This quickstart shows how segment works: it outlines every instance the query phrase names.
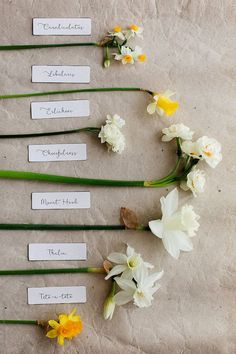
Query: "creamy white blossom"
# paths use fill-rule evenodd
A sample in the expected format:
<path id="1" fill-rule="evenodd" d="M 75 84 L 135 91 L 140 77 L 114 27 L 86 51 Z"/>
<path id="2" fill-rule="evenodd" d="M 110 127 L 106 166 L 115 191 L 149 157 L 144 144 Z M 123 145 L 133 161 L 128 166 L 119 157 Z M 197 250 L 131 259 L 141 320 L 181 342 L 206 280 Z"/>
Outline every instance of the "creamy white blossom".
<path id="1" fill-rule="evenodd" d="M 147 57 L 145 53 L 144 55 L 142 48 L 138 46 L 135 46 L 134 50 L 132 54 L 133 54 L 133 57 L 135 61 L 142 62 L 146 61 Z"/>
<path id="2" fill-rule="evenodd" d="M 119 26 L 115 26 L 113 29 L 113 31 L 110 31 L 109 34 L 110 37 L 115 37 L 121 40 L 122 41 L 124 41 L 126 38 L 125 33 L 123 32 L 121 27 Z"/>
<path id="3" fill-rule="evenodd" d="M 133 25 L 130 25 L 128 30 L 125 31 L 125 35 L 127 39 L 129 39 L 133 37 L 137 37 L 136 36 L 143 39 L 142 32 L 143 34 L 143 27 L 138 26 L 135 24 L 131 24 Z"/>
<path id="4" fill-rule="evenodd" d="M 125 120 L 120 117 L 119 115 L 115 114 L 113 116 L 109 115 L 107 115 L 106 123 L 113 124 L 119 128 L 122 128 L 125 124 Z"/>
<path id="5" fill-rule="evenodd" d="M 122 52 L 120 53 L 114 53 L 114 59 L 122 62 L 122 64 L 134 64 L 135 59 L 134 55 L 134 51 L 132 51 L 129 47 L 123 46 L 122 46 L 120 51 Z"/>
<path id="6" fill-rule="evenodd" d="M 125 138 L 120 129 L 125 123 L 125 121 L 117 115 L 114 115 L 112 118 L 109 114 L 107 117 L 106 124 L 102 126 L 98 136 L 101 140 L 101 143 L 106 143 L 108 147 L 108 149 L 113 151 L 114 152 L 120 153 L 124 150 L 125 146 Z"/>
<path id="7" fill-rule="evenodd" d="M 114 296 L 114 300 L 117 305 L 123 305 L 133 300 L 134 305 L 140 308 L 149 307 L 152 302 L 154 293 L 160 288 L 160 285 L 155 285 L 156 282 L 161 279 L 163 275 L 163 271 L 149 275 L 146 268 L 137 269 L 134 273 L 134 280 L 129 279 L 125 279 L 121 277 L 116 277 L 115 280 L 118 285 L 122 290 Z"/>
<path id="8" fill-rule="evenodd" d="M 188 173 L 187 178 L 187 180 L 180 183 L 180 187 L 184 190 L 191 190 L 193 194 L 195 197 L 199 194 L 204 192 L 205 188 L 205 183 L 206 181 L 205 176 L 205 172 L 199 169 L 196 169 L 195 167 Z"/>
<path id="9" fill-rule="evenodd" d="M 164 134 L 161 141 L 168 142 L 175 138 L 180 138 L 184 140 L 191 140 L 193 136 L 194 132 L 190 130 L 190 128 L 181 123 L 179 124 L 174 124 L 167 128 L 162 129 L 162 133 Z"/>
<path id="10" fill-rule="evenodd" d="M 196 142 L 189 141 L 185 141 L 183 142 L 181 147 L 183 152 L 188 155 L 194 158 L 205 160 L 208 165 L 213 168 L 215 168 L 219 163 L 222 160 L 221 145 L 216 139 L 207 137 L 208 136 L 204 136 L 195 141 Z"/>
<path id="11" fill-rule="evenodd" d="M 194 235 L 198 229 L 199 225 L 198 221 L 199 217 L 194 211 L 192 205 L 184 205 L 179 212 L 178 207 L 178 192 L 176 188 L 167 195 L 168 196 L 160 198 L 162 214 L 162 218 L 157 220 L 151 221 L 149 222 L 149 226 L 153 234 L 158 237 L 162 239 L 163 244 L 168 253 L 174 258 L 178 259 L 181 250 L 184 251 L 191 251 L 193 247 L 190 237 Z"/>
<path id="12" fill-rule="evenodd" d="M 133 274 L 135 270 L 143 268 L 153 268 L 153 266 L 149 263 L 148 262 L 144 262 L 140 254 L 135 252 L 134 248 L 133 248 L 128 245 L 127 246 L 126 254 L 115 252 L 110 254 L 107 258 L 110 261 L 116 265 L 113 267 L 105 278 L 106 280 L 116 275 L 122 274 L 123 279 L 124 278 L 131 279 L 133 278 Z"/>

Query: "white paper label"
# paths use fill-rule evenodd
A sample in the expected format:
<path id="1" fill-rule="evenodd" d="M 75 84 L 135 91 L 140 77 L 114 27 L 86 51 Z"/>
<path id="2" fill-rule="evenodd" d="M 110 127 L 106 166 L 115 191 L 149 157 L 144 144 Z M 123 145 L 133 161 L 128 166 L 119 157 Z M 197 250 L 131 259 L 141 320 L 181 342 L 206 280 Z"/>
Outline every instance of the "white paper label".
<path id="1" fill-rule="evenodd" d="M 91 18 L 33 18 L 33 35 L 42 35 L 46 36 L 53 35 L 65 35 L 63 36 L 70 35 L 68 36 L 75 35 L 80 36 L 87 35 L 91 35 Z"/>
<path id="2" fill-rule="evenodd" d="M 87 250 L 86 243 L 34 243 L 29 245 L 28 249 L 29 255 L 29 260 L 32 261 L 64 260 L 87 260 Z"/>
<path id="3" fill-rule="evenodd" d="M 32 210 L 45 209 L 86 209 L 90 208 L 90 192 L 55 192 L 37 193 L 33 192 L 32 195 Z"/>
<path id="4" fill-rule="evenodd" d="M 34 65 L 32 68 L 32 82 L 55 83 L 90 83 L 90 66 L 71 65 L 67 66 L 58 65 L 54 65 L 38 66 Z"/>
<path id="5" fill-rule="evenodd" d="M 38 162 L 59 161 L 81 161 L 86 160 L 87 156 L 86 151 L 86 144 L 51 144 L 47 145 L 28 145 L 29 158 L 29 162 Z"/>
<path id="6" fill-rule="evenodd" d="M 70 287 L 50 287 L 32 288 L 28 288 L 28 304 L 48 304 L 81 303 L 86 303 L 86 286 L 72 286 Z"/>
<path id="7" fill-rule="evenodd" d="M 88 117 L 90 114 L 90 107 L 89 100 L 73 100 L 69 101 L 62 101 L 40 102 L 31 102 L 31 113 L 32 119 L 58 118 L 75 117 Z"/>

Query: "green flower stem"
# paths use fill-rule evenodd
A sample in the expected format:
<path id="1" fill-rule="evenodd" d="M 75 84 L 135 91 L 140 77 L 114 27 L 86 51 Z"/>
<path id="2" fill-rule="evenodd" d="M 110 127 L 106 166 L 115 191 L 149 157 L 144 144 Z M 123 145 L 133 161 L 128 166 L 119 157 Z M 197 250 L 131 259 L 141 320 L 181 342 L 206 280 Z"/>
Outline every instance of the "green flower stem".
<path id="1" fill-rule="evenodd" d="M 18 134 L 8 134 L 0 135 L 0 139 L 4 139 L 25 138 L 39 137 L 46 136 L 50 136 L 61 135 L 78 133 L 85 132 L 93 133 L 97 134 L 100 132 L 101 128 L 91 127 L 87 127 L 85 128 L 75 129 L 62 131 L 44 132 L 40 133 L 36 133 Z"/>
<path id="2" fill-rule="evenodd" d="M 39 325 L 38 321 L 34 320 L 0 320 L 0 324 L 17 324 L 32 325 Z"/>
<path id="3" fill-rule="evenodd" d="M 103 268 L 83 267 L 85 268 L 63 268 L 43 269 L 28 269 L 8 270 L 0 270 L 0 276 L 9 276 L 30 275 L 47 274 L 51 274 L 80 273 L 93 273 L 104 274 L 106 273 L 104 268 Z"/>
<path id="4" fill-rule="evenodd" d="M 11 99 L 18 98 L 35 97 L 52 95 L 71 94 L 77 93 L 98 92 L 103 92 L 132 91 L 136 91 L 145 92 L 151 95 L 153 95 L 152 91 L 140 88 L 134 87 L 118 87 L 120 88 L 115 87 L 111 88 L 112 87 L 109 87 L 105 88 L 91 88 L 66 90 L 56 91 L 35 92 L 31 93 L 16 94 L 0 95 L 0 99 Z"/>
<path id="5" fill-rule="evenodd" d="M 83 42 L 79 43 L 71 43 L 45 44 L 35 44 L 29 45 L 25 44 L 21 45 L 0 45 L 0 51 L 19 50 L 37 49 L 44 48 L 66 47 L 88 46 L 94 46 L 101 47 L 101 44 L 98 42 Z"/>
<path id="6" fill-rule="evenodd" d="M 23 230 L 28 231 L 26 230 L 47 231 L 84 231 L 82 230 L 91 231 L 97 231 L 102 230 L 106 231 L 117 230 L 127 230 L 127 228 L 123 225 L 89 225 L 67 224 L 68 225 L 60 224 L 29 224 L 13 223 L 5 224 L 0 224 L 0 230 Z M 140 231 L 148 231 L 150 230 L 148 226 L 145 226 L 141 225 L 137 228 L 133 230 Z"/>

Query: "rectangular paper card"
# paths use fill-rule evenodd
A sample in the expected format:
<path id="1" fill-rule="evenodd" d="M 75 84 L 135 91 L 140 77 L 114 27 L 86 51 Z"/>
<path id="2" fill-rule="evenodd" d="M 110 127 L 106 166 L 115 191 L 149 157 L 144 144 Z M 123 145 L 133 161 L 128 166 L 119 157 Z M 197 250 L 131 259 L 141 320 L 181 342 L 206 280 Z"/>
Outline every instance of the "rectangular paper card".
<path id="1" fill-rule="evenodd" d="M 47 65 L 43 66 L 33 65 L 32 68 L 32 82 L 38 83 L 42 82 L 43 83 L 90 83 L 90 66 L 74 65 L 65 66 L 59 65 Z"/>
<path id="2" fill-rule="evenodd" d="M 86 286 L 72 286 L 70 287 L 50 287 L 32 288 L 28 288 L 28 304 L 48 304 L 81 303 L 86 303 Z"/>
<path id="3" fill-rule="evenodd" d="M 87 159 L 86 144 L 50 144 L 46 145 L 29 145 L 28 148 L 29 158 L 29 162 L 37 162 L 60 161 L 82 161 Z"/>
<path id="4" fill-rule="evenodd" d="M 64 260 L 87 260 L 87 250 L 86 243 L 33 243 L 28 245 L 28 250 L 29 260 L 32 261 Z"/>
<path id="5" fill-rule="evenodd" d="M 31 102 L 31 115 L 32 119 L 45 119 L 50 118 L 83 117 L 88 117 L 90 114 L 90 100 L 73 100 L 69 101 L 62 101 L 40 102 Z"/>
<path id="6" fill-rule="evenodd" d="M 35 210 L 43 209 L 47 210 L 52 209 L 86 209 L 90 208 L 90 192 L 45 192 L 39 193 L 34 192 L 32 195 L 32 209 Z"/>
<path id="7" fill-rule="evenodd" d="M 61 35 L 65 36 L 69 35 L 69 36 L 73 35 L 80 36 L 91 35 L 91 18 L 33 18 L 33 35 L 47 36 L 54 35 Z"/>

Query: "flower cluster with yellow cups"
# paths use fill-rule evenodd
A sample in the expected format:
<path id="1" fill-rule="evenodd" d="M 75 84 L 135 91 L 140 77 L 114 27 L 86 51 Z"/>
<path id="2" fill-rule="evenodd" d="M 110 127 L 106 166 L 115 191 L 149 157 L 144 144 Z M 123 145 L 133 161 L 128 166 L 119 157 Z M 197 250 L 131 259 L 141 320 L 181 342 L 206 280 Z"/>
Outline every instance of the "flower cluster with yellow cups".
<path id="1" fill-rule="evenodd" d="M 107 35 L 101 42 L 102 46 L 105 48 L 104 53 L 104 67 L 107 68 L 110 66 L 110 48 L 117 48 L 118 52 L 112 54 L 115 60 L 119 61 L 123 64 L 133 64 L 137 62 L 141 63 L 146 61 L 147 57 L 145 53 L 143 53 L 142 48 L 138 46 L 135 46 L 134 49 L 130 46 L 129 41 L 134 38 L 138 37 L 142 39 L 143 28 L 135 24 L 132 24 L 125 29 L 123 29 L 119 26 L 115 26 L 112 31 L 109 31 Z"/>

